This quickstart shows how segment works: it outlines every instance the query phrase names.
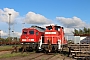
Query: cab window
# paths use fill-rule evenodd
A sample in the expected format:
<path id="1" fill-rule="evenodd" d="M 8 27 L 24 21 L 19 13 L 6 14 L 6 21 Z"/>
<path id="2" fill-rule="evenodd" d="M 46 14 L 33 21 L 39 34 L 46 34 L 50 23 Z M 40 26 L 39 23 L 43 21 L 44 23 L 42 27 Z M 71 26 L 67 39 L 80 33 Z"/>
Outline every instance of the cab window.
<path id="1" fill-rule="evenodd" d="M 27 31 L 23 31 L 23 34 L 27 34 Z"/>
<path id="2" fill-rule="evenodd" d="M 47 30 L 51 30 L 52 28 L 52 26 L 51 26 L 47 28 L 49 29 Z"/>
<path id="3" fill-rule="evenodd" d="M 58 27 L 54 27 L 56 28 L 54 29 L 58 31 Z"/>
<path id="4" fill-rule="evenodd" d="M 34 30 L 30 30 L 29 33 L 30 34 L 34 34 Z"/>

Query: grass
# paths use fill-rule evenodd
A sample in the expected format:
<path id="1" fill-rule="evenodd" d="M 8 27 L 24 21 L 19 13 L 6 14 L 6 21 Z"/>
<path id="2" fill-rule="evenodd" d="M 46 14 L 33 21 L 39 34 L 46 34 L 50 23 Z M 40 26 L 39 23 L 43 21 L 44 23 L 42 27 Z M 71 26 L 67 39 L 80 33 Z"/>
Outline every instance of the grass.
<path id="1" fill-rule="evenodd" d="M 0 58 L 6 58 L 15 57 L 19 56 L 24 57 L 29 55 L 29 52 L 28 54 L 26 53 L 20 54 L 22 53 L 16 53 L 10 54 L 12 53 L 8 53 L 0 55 Z"/>
<path id="2" fill-rule="evenodd" d="M 6 50 L 11 49 L 13 48 L 11 47 L 15 45 L 6 45 L 4 46 L 0 46 L 0 50 Z M 18 44 L 17 46 L 19 46 Z"/>
<path id="3" fill-rule="evenodd" d="M 15 52 L 11 54 L 11 52 L 3 54 L 2 55 L 1 53 L 0 58 L 7 58 L 20 56 L 22 57 L 27 56 L 33 53 L 35 52 L 26 52 L 28 53 L 24 52 L 23 54 L 20 52 L 15 53 Z M 0 51 L 2 50 L 6 50 L 11 49 L 13 48 L 11 47 L 15 45 L 6 45 L 4 46 L 0 46 Z M 16 45 L 19 47 L 21 47 L 21 45 Z"/>
<path id="4" fill-rule="evenodd" d="M 0 50 L 4 50 L 11 49 L 13 47 L 8 45 L 6 46 L 0 46 Z"/>

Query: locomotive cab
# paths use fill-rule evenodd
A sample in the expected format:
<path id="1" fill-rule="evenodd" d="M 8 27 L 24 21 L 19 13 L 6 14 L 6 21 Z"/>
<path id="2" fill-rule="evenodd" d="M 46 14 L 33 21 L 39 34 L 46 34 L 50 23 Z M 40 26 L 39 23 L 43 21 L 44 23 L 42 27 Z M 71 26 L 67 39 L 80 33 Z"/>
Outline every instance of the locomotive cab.
<path id="1" fill-rule="evenodd" d="M 64 42 L 64 34 L 63 27 L 59 26 L 54 25 L 56 26 L 52 25 L 49 25 L 51 26 L 46 26 L 46 29 L 44 35 L 44 43 L 42 45 L 42 49 L 44 49 L 46 51 L 51 52 L 60 51 L 62 49 L 61 46 L 62 45 L 64 44 L 63 40 Z"/>
<path id="2" fill-rule="evenodd" d="M 33 50 L 36 50 L 38 47 L 39 40 L 40 40 L 42 35 L 43 35 L 45 34 L 41 31 L 38 31 L 40 30 L 34 27 L 29 27 L 31 28 L 24 28 L 22 31 L 22 33 L 20 41 L 23 45 L 24 44 L 29 45 L 29 48 Z"/>
<path id="3" fill-rule="evenodd" d="M 23 29 L 21 37 L 21 41 L 22 43 L 26 43 L 30 42 L 28 43 L 32 42 L 30 43 L 34 42 L 38 42 L 36 38 L 38 37 L 36 36 L 40 33 L 38 31 L 34 29 L 28 29 L 30 28 L 26 29 Z M 35 35 L 36 32 L 37 35 Z"/>

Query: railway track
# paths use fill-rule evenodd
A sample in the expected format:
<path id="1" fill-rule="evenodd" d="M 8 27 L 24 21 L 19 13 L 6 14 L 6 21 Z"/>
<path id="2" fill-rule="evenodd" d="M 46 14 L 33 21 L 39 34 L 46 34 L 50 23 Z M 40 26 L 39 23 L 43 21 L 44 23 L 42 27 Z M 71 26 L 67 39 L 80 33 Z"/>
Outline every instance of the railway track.
<path id="1" fill-rule="evenodd" d="M 47 54 L 43 53 L 39 53 L 31 52 L 33 53 L 28 53 L 30 55 L 26 56 L 17 56 L 9 58 L 5 58 L 1 59 L 0 60 L 64 60 L 62 59 L 69 60 L 75 60 L 73 59 L 68 58 L 70 57 L 66 57 L 60 54 L 51 53 Z M 28 52 L 24 52 L 26 53 Z M 6 53 L 6 52 L 5 51 L 5 53 Z"/>
<path id="2" fill-rule="evenodd" d="M 48 60 L 55 56 L 55 54 L 47 54 L 41 53 L 41 55 L 39 55 L 30 59 L 31 60 Z"/>

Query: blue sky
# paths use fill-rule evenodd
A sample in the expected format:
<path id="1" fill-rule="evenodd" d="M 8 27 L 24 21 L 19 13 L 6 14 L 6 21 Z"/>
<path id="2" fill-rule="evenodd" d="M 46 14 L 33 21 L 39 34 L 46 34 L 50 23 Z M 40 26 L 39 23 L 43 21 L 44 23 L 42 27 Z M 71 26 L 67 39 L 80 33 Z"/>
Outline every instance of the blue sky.
<path id="1" fill-rule="evenodd" d="M 14 14 L 14 19 L 11 15 L 11 18 L 13 18 L 12 21 L 13 22 L 11 23 L 16 22 L 14 28 L 17 33 L 21 33 L 22 26 L 22 22 L 23 22 L 25 23 L 25 27 L 28 27 L 32 25 L 33 24 L 39 25 L 41 22 L 41 26 L 42 24 L 43 26 L 49 24 L 57 24 L 65 27 L 66 29 L 66 30 L 65 29 L 66 33 L 70 33 L 73 29 L 74 28 L 82 28 L 86 26 L 87 27 L 89 27 L 88 23 L 89 25 L 90 23 L 90 0 L 0 0 L 0 10 L 3 11 L 0 16 L 3 16 L 1 17 L 0 18 L 0 29 L 4 32 L 2 32 L 4 36 L 6 32 L 7 34 L 8 32 L 8 24 L 6 23 L 8 23 L 5 19 L 4 21 L 4 16 L 2 14 L 6 11 L 8 12 L 4 13 L 7 15 L 6 13 L 9 13 L 11 10 L 12 9 L 14 10 L 11 12 L 13 16 Z M 13 15 L 13 11 L 15 12 Z M 7 18 L 6 16 L 5 18 Z M 3 26 L 5 27 L 2 27 Z M 67 30 L 66 32 L 67 29 L 68 31 Z"/>
<path id="2" fill-rule="evenodd" d="M 29 11 L 33 11 L 33 12 L 41 14 L 48 18 L 53 19 L 55 19 L 56 16 L 61 16 L 70 17 L 77 16 L 83 19 L 89 20 L 87 19 L 89 18 L 90 20 L 89 16 L 90 16 L 89 12 L 90 14 L 89 10 L 90 12 L 90 6 L 89 8 L 90 4 L 90 0 L 56 0 L 58 1 L 54 0 L 22 0 L 24 1 L 18 0 L 13 0 L 15 1 L 11 0 L 0 0 L 1 1 L 0 6 L 1 9 L 6 8 L 11 8 L 20 13 L 21 17 L 22 16 L 29 12 Z"/>

